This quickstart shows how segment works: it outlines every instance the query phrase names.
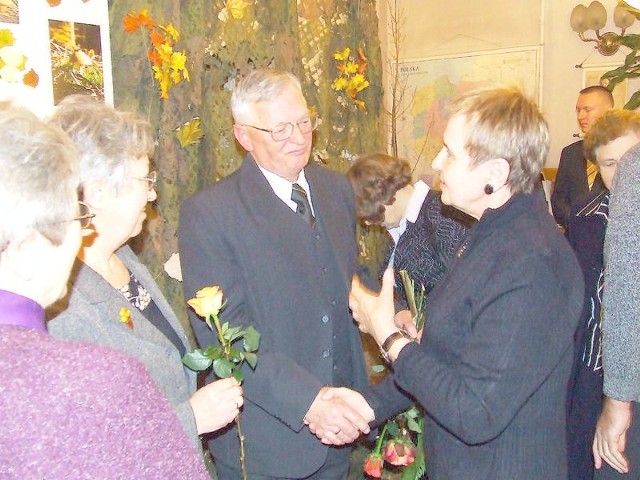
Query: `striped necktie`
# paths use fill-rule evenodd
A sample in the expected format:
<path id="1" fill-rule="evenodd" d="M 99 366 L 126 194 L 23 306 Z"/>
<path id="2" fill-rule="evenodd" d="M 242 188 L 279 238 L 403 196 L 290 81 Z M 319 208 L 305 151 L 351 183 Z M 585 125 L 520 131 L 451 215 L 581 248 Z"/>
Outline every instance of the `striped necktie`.
<path id="1" fill-rule="evenodd" d="M 589 190 L 591 190 L 598 172 L 597 166 L 591 161 L 587 159 L 587 167 L 586 171 L 587 175 L 587 179 Z"/>
<path id="2" fill-rule="evenodd" d="M 309 201 L 306 192 L 303 187 L 296 183 L 293 183 L 292 188 L 291 200 L 297 204 L 296 213 L 306 221 L 310 225 L 313 227 L 315 226 L 315 219 L 312 213 Z"/>

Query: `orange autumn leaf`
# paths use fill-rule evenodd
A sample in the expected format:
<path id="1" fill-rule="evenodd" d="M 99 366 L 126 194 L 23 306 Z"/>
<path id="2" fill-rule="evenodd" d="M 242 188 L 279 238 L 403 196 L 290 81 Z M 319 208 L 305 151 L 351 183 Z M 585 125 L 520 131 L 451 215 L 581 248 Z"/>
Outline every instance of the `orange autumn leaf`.
<path id="1" fill-rule="evenodd" d="M 135 32 L 139 29 L 139 24 L 136 18 L 133 18 L 128 16 L 123 18 L 124 30 L 127 32 Z"/>
<path id="2" fill-rule="evenodd" d="M 160 33 L 154 30 L 152 31 L 151 31 L 149 35 L 151 43 L 153 46 L 157 46 L 165 42 L 166 41 L 166 37 Z"/>
<path id="3" fill-rule="evenodd" d="M 32 69 L 30 69 L 30 71 L 25 74 L 23 78 L 23 83 L 28 86 L 35 88 L 38 85 L 39 81 L 39 77 L 37 73 Z"/>
<path id="4" fill-rule="evenodd" d="M 163 61 L 162 58 L 157 51 L 157 50 L 153 49 L 148 51 L 148 58 L 154 66 L 155 65 L 161 65 Z"/>
<path id="5" fill-rule="evenodd" d="M 48 4 L 52 7 L 56 7 L 56 6 L 60 5 L 61 1 L 62 0 L 47 0 Z"/>

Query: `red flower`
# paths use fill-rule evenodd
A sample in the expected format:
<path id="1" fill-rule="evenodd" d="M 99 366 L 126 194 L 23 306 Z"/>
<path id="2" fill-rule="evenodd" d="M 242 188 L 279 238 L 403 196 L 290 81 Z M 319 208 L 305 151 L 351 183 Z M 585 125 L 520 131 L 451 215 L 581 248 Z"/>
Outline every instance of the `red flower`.
<path id="1" fill-rule="evenodd" d="M 382 455 L 385 461 L 396 466 L 406 466 L 411 464 L 414 462 L 417 451 L 416 447 L 409 441 L 402 441 L 392 440 L 387 443 Z"/>
<path id="2" fill-rule="evenodd" d="M 375 478 L 381 478 L 382 471 L 383 465 L 383 461 L 380 456 L 375 454 L 370 454 L 366 459 L 363 467 L 363 471 L 368 475 Z"/>

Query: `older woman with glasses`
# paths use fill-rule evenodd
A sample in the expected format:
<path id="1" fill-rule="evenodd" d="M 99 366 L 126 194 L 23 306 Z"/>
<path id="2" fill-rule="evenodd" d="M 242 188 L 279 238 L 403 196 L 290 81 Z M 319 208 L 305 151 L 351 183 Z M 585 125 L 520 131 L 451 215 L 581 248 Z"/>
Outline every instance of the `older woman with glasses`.
<path id="1" fill-rule="evenodd" d="M 185 330 L 150 274 L 126 243 L 141 232 L 147 203 L 156 199 L 155 185 L 157 173 L 149 171 L 149 158 L 153 152 L 153 139 L 149 123 L 135 114 L 122 112 L 83 96 L 72 96 L 61 102 L 50 121 L 61 128 L 69 135 L 79 151 L 81 198 L 91 211 L 94 234 L 84 238 L 71 279 L 68 303 L 48 324 L 52 335 L 61 338 L 91 341 L 123 351 L 139 359 L 147 368 L 152 377 L 174 407 L 185 429 L 191 436 L 195 444 L 200 445 L 198 434 L 211 432 L 223 427 L 235 418 L 243 401 L 241 388 L 234 379 L 219 380 L 196 391 L 196 374 L 183 366 L 181 358 L 190 348 Z"/>
<path id="2" fill-rule="evenodd" d="M 385 274 L 380 295 L 371 294 L 355 278 L 350 303 L 361 330 L 369 332 L 391 361 L 393 373 L 366 395 L 379 422 L 417 400 L 426 411 L 425 438 L 429 479 L 558 480 L 567 478 L 567 462 L 565 444 L 565 396 L 573 355 L 573 336 L 582 308 L 583 287 L 581 271 L 570 248 L 547 211 L 542 196 L 534 190 L 550 144 L 547 125 L 536 104 L 515 89 L 472 91 L 458 101 L 444 133 L 444 147 L 434 161 L 434 168 L 441 171 L 442 201 L 478 219 L 457 251 L 448 272 L 431 293 L 426 304 L 427 322 L 420 344 L 406 338 L 394 323 L 391 271 Z"/>

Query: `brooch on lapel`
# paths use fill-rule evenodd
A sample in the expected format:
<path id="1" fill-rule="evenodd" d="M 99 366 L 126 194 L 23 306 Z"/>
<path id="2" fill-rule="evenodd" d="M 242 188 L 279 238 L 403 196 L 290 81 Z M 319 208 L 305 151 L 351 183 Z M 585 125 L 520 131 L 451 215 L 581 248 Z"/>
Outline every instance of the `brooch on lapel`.
<path id="1" fill-rule="evenodd" d="M 119 312 L 119 316 L 120 322 L 126 325 L 131 329 L 133 330 L 134 328 L 133 322 L 131 318 L 131 312 L 128 308 L 122 307 Z"/>

